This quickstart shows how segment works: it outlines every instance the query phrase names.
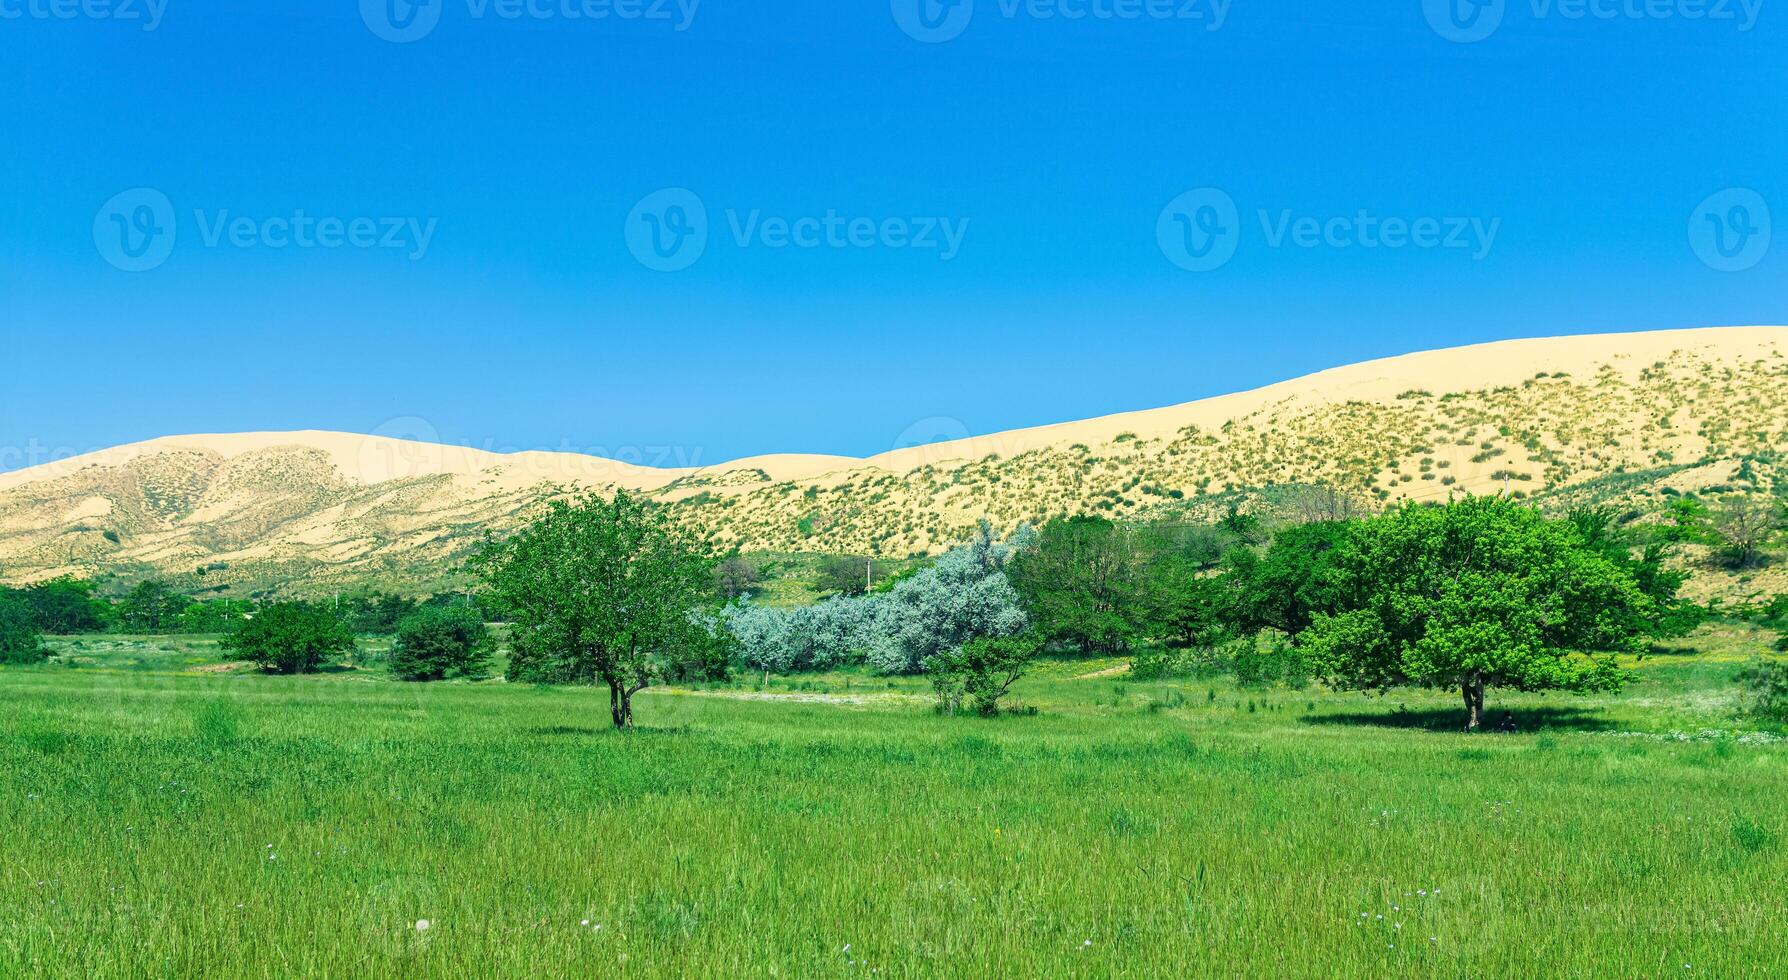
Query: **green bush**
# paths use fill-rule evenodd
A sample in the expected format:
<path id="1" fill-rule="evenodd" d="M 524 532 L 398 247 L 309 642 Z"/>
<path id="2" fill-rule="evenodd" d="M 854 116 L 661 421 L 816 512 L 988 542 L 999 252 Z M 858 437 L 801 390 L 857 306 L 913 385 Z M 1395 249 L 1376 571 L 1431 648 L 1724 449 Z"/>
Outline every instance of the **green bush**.
<path id="1" fill-rule="evenodd" d="M 941 712 L 953 716 L 965 699 L 983 717 L 994 717 L 1000 712 L 999 703 L 1014 682 L 1022 677 L 1044 644 L 1041 637 L 1033 632 L 1014 636 L 976 638 L 955 649 L 927 658 L 923 666 L 931 676 Z"/>
<path id="2" fill-rule="evenodd" d="M 1744 699 L 1746 710 L 1752 715 L 1778 722 L 1788 722 L 1788 660 L 1760 660 L 1740 671 L 1736 679 L 1745 688 Z"/>
<path id="3" fill-rule="evenodd" d="M 1261 631 L 1254 636 L 1241 638 L 1228 644 L 1230 664 L 1239 685 L 1247 686 L 1269 686 L 1277 684 L 1296 690 L 1306 687 L 1311 677 L 1311 669 L 1302 652 L 1290 643 L 1285 634 L 1270 629 Z"/>
<path id="4" fill-rule="evenodd" d="M 1140 649 L 1132 659 L 1131 675 L 1140 681 L 1180 677 L 1206 677 L 1231 673 L 1240 686 L 1257 687 L 1280 685 L 1294 689 L 1303 689 L 1311 680 L 1311 669 L 1302 652 L 1290 643 L 1286 635 L 1276 630 L 1265 629 L 1249 636 L 1237 637 L 1212 646 L 1178 647 L 1156 646 Z"/>
<path id="5" fill-rule="evenodd" d="M 9 664 L 41 663 L 49 656 L 37 627 L 34 614 L 29 605 L 8 590 L 0 590 L 0 663 Z"/>
<path id="6" fill-rule="evenodd" d="M 1131 676 L 1139 680 L 1152 680 L 1179 677 L 1205 677 L 1225 672 L 1229 667 L 1220 645 L 1179 647 L 1162 644 L 1154 644 L 1139 648 L 1132 657 Z"/>
<path id="7" fill-rule="evenodd" d="M 244 621 L 223 641 L 223 645 L 271 672 L 285 674 L 310 673 L 355 648 L 355 639 L 350 629 L 329 609 L 302 602 L 268 605 L 252 618 Z"/>
<path id="8" fill-rule="evenodd" d="M 426 607 L 408 616 L 398 623 L 389 661 L 392 673 L 404 681 L 435 681 L 451 676 L 467 677 L 483 674 L 496 645 L 479 613 L 466 606 Z"/>

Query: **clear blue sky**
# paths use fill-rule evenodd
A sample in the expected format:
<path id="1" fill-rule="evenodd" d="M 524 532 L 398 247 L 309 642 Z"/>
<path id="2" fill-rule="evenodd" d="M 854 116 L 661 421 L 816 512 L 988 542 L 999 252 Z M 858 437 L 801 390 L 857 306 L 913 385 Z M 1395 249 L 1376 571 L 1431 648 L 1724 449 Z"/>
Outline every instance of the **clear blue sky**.
<path id="1" fill-rule="evenodd" d="M 705 0 L 692 15 L 642 0 L 657 17 L 566 15 L 630 9 L 627 0 L 533 0 L 535 15 L 499 16 L 506 0 L 443 0 L 414 12 L 402 1 L 136 0 L 113 16 L 58 16 L 51 0 L 0 0 L 0 330 L 5 334 L 0 469 L 30 460 L 19 447 L 86 449 L 175 433 L 309 428 L 418 434 L 487 447 L 669 447 L 700 464 L 772 450 L 872 454 L 917 437 L 991 431 L 1177 403 L 1375 356 L 1509 337 L 1788 320 L 1788 231 L 1736 260 L 1701 261 L 1692 232 L 1703 200 L 1735 187 L 1713 210 L 1767 242 L 1759 201 L 1788 221 L 1788 10 L 1715 0 L 1672 3 L 1595 0 L 1607 17 L 1572 17 L 1572 0 L 1510 0 L 1488 37 L 1452 42 L 1487 25 L 1406 0 L 1358 3 L 1251 0 L 1212 0 L 1068 0 L 1060 7 L 991 0 L 914 12 L 907 0 Z M 1272 232 L 1285 218 L 1356 219 L 1479 219 L 1464 248 L 1304 246 Z M 660 271 L 636 258 L 639 201 L 666 187 L 693 191 L 708 214 L 706 249 L 683 271 Z M 432 229 L 420 258 L 405 224 L 394 248 L 273 248 L 259 221 L 309 217 L 401 219 Z M 147 272 L 114 265 L 140 201 L 103 213 L 116 194 L 144 186 L 166 195 L 174 221 L 171 252 Z M 869 247 L 777 247 L 762 218 L 821 218 L 872 219 Z M 1198 272 L 1170 262 L 1158 230 L 1235 228 L 1233 258 Z M 881 234 L 886 220 L 942 218 L 962 233 L 953 256 Z M 1182 219 L 1162 210 L 1189 189 L 1216 187 L 1236 206 L 1234 222 L 1193 198 Z M 245 215 L 258 224 L 241 245 L 216 224 Z M 1141 16 L 1066 17 L 1089 7 Z M 427 35 L 394 44 L 400 21 Z"/>

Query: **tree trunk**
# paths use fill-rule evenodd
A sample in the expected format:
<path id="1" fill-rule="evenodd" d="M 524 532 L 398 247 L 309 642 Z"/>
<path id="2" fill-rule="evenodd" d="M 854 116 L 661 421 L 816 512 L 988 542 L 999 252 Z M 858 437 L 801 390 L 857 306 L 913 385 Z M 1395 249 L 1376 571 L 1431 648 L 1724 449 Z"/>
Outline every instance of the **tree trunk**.
<path id="1" fill-rule="evenodd" d="M 1477 731 L 1480 726 L 1484 702 L 1485 683 L 1481 673 L 1475 672 L 1462 681 L 1462 696 L 1467 712 L 1465 727 L 1467 733 Z"/>
<path id="2" fill-rule="evenodd" d="M 618 728 L 627 728 L 632 727 L 631 696 L 622 685 L 611 684 L 611 714 L 614 726 Z"/>

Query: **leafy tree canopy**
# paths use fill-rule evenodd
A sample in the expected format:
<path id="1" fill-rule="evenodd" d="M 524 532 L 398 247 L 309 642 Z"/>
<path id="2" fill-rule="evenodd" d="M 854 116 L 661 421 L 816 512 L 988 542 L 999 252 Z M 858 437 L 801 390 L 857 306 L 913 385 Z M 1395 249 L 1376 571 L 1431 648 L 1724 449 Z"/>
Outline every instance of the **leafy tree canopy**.
<path id="1" fill-rule="evenodd" d="M 30 586 L 22 591 L 22 597 L 30 609 L 37 628 L 44 633 L 58 635 L 97 632 L 107 629 L 111 621 L 112 611 L 110 605 L 96 596 L 94 583 L 69 577 L 63 577 Z"/>
<path id="2" fill-rule="evenodd" d="M 491 543 L 473 563 L 512 622 L 510 673 L 518 679 L 551 683 L 606 684 L 611 692 L 611 719 L 618 728 L 632 725 L 632 697 L 662 673 L 662 656 L 677 648 L 714 641 L 713 625 L 704 613 L 713 606 L 713 557 L 669 523 L 662 510 L 621 490 L 611 500 L 592 494 L 570 500 L 554 499 L 540 518 L 507 540 Z"/>
<path id="3" fill-rule="evenodd" d="M 42 638 L 29 603 L 15 590 L 0 588 L 0 664 L 22 664 L 42 662 L 48 655 L 42 643 Z"/>
<path id="4" fill-rule="evenodd" d="M 1044 525 L 1033 543 L 1012 560 L 1011 578 L 1035 627 L 1050 640 L 1070 643 L 1086 655 L 1116 652 L 1127 648 L 1140 632 L 1146 610 L 1142 587 L 1143 569 L 1132 532 L 1096 515 L 1053 519 Z"/>
<path id="5" fill-rule="evenodd" d="M 287 602 L 265 606 L 251 618 L 242 622 L 224 639 L 224 645 L 269 671 L 284 674 L 311 673 L 356 649 L 352 630 L 328 608 L 304 602 Z"/>
<path id="6" fill-rule="evenodd" d="M 389 662 L 392 673 L 403 680 L 434 681 L 452 677 L 473 677 L 483 673 L 496 646 L 482 616 L 472 608 L 463 606 L 425 607 L 414 612 L 398 624 Z"/>
<path id="7" fill-rule="evenodd" d="M 1406 505 L 1356 526 L 1335 560 L 1339 613 L 1317 616 L 1303 639 L 1315 668 L 1335 687 L 1385 690 L 1402 684 L 1460 689 L 1467 709 L 1467 728 L 1478 727 L 1486 687 L 1584 692 L 1619 688 L 1626 675 L 1615 663 L 1616 653 L 1641 651 L 1655 606 L 1627 568 L 1587 542 L 1570 522 L 1548 520 L 1535 510 L 1493 498 L 1469 498 L 1442 506 Z"/>

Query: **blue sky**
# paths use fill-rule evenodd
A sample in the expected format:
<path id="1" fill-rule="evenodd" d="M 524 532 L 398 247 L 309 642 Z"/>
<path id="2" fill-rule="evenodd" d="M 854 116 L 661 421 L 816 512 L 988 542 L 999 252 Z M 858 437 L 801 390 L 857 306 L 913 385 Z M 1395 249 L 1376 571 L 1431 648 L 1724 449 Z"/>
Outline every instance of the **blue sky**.
<path id="1" fill-rule="evenodd" d="M 993 0 L 917 10 L 912 0 L 662 3 L 656 0 L 441 0 L 413 11 L 401 0 L 247 4 L 206 0 L 101 0 L 0 0 L 0 330 L 5 337 L 0 466 L 173 433 L 310 428 L 417 435 L 490 448 L 568 448 L 666 462 L 710 463 L 766 451 L 872 454 L 907 442 L 1167 405 L 1376 356 L 1517 336 L 1788 321 L 1788 241 L 1769 227 L 1788 215 L 1788 11 L 1754 0 L 1514 0 L 1450 17 L 1438 0 L 1355 4 L 1250 0 Z M 332 248 L 292 243 L 299 215 L 335 221 Z"/>

